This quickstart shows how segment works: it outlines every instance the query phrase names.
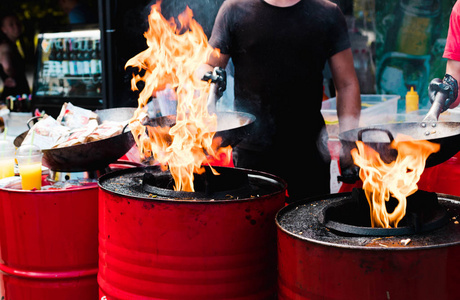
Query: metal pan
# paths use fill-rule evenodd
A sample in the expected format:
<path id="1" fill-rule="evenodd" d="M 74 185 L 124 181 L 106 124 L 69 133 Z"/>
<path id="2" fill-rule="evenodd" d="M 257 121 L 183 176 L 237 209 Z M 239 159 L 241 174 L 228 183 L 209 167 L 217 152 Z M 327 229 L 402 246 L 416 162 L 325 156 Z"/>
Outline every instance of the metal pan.
<path id="1" fill-rule="evenodd" d="M 67 172 L 76 172 L 98 170 L 106 168 L 111 163 L 115 161 L 126 153 L 135 143 L 134 139 L 129 129 L 125 128 L 123 133 L 106 139 L 68 147 L 48 149 L 43 150 L 43 165 L 54 171 Z M 131 119 L 136 108 L 113 108 L 96 111 L 100 122 L 107 121 L 116 121 L 120 122 Z M 28 130 L 17 137 L 14 141 L 14 146 L 19 147 L 28 133 Z"/>
<path id="2" fill-rule="evenodd" d="M 221 146 L 224 147 L 229 145 L 233 147 L 235 146 L 248 135 L 253 125 L 256 117 L 248 113 L 238 112 L 217 112 L 217 129 L 214 138 L 222 138 Z M 170 115 L 157 118 L 151 119 L 145 124 L 146 126 L 157 127 L 157 126 L 164 127 L 172 127 L 176 121 L 176 115 Z"/>
<path id="3" fill-rule="evenodd" d="M 355 142 L 359 140 L 370 146 L 378 152 L 383 160 L 387 163 L 393 161 L 396 157 L 397 153 L 395 149 L 390 148 L 390 143 L 398 134 L 402 134 L 410 136 L 416 140 L 426 140 L 441 145 L 439 152 L 431 154 L 428 158 L 426 163 L 426 167 L 434 166 L 447 160 L 460 151 L 460 123 L 456 122 L 437 122 L 428 124 L 426 123 L 410 122 L 408 123 L 401 123 L 378 125 L 350 130 L 339 134 L 339 138 L 345 148 L 351 148 L 355 147 Z"/>

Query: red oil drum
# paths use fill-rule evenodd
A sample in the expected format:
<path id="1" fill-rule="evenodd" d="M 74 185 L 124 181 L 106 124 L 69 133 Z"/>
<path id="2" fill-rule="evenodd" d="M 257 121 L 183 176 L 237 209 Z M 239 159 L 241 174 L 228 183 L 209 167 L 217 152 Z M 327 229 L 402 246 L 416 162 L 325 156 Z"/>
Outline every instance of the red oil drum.
<path id="1" fill-rule="evenodd" d="M 185 199 L 159 196 L 142 190 L 142 174 L 155 171 L 154 167 L 118 171 L 102 176 L 99 180 L 100 189 L 99 200 L 99 269 L 98 280 L 101 298 L 105 296 L 109 299 L 228 299 L 274 299 L 276 295 L 276 229 L 274 219 L 276 212 L 284 206 L 286 185 L 281 179 L 265 173 L 236 169 L 248 173 L 250 184 L 264 186 L 249 197 L 236 199 L 229 195 L 221 199 Z"/>
<path id="2" fill-rule="evenodd" d="M 278 299 L 315 300 L 346 300 L 350 299 L 369 300 L 401 300 L 414 299 L 421 300 L 444 299 L 459 299 L 458 284 L 460 280 L 460 259 L 460 227 L 457 220 L 460 214 L 460 202 L 458 197 L 443 195 L 438 196 L 439 201 L 447 210 L 446 224 L 437 229 L 411 235 L 365 236 L 343 234 L 330 229 L 322 223 L 321 215 L 328 205 L 333 205 L 349 197 L 349 192 L 299 201 L 287 206 L 279 211 L 276 218 L 278 233 Z"/>
<path id="3" fill-rule="evenodd" d="M 97 272 L 98 256 L 97 247 L 97 203 L 98 191 L 97 184 L 92 184 L 88 186 L 77 187 L 64 190 L 26 191 L 4 188 L 0 188 L 0 248 L 1 294 L 5 299 L 18 300 L 45 300 L 64 299 L 69 300 L 98 299 Z"/>

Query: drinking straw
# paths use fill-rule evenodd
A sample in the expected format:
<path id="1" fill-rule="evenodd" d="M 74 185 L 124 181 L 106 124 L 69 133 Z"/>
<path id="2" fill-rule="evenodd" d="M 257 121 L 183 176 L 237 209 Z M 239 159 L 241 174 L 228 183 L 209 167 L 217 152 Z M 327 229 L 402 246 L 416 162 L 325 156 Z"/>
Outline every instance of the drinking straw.
<path id="1" fill-rule="evenodd" d="M 35 134 L 35 130 L 32 130 L 31 145 L 30 149 L 29 150 L 29 163 L 31 160 L 32 152 L 32 148 L 34 141 Z"/>
<path id="2" fill-rule="evenodd" d="M 34 141 L 35 134 L 35 130 L 32 130 L 31 145 L 33 145 Z"/>

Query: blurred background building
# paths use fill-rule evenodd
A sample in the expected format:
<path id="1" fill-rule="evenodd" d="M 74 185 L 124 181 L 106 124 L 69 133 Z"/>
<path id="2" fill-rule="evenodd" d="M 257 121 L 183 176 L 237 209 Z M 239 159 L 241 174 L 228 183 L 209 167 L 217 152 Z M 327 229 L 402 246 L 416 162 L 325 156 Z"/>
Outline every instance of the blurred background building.
<path id="1" fill-rule="evenodd" d="M 398 94 L 403 98 L 412 85 L 420 96 L 422 107 L 428 104 L 426 92 L 429 81 L 435 77 L 443 77 L 446 60 L 441 58 L 448 29 L 450 11 L 456 0 L 389 0 L 385 1 L 365 0 L 332 0 L 340 6 L 347 17 L 355 65 L 359 80 L 362 94 Z M 99 105 L 104 107 L 123 106 L 136 106 L 137 95 L 130 90 L 130 81 L 133 70 L 125 70 L 124 65 L 128 59 L 146 48 L 143 34 L 147 29 L 147 17 L 150 11 L 150 5 L 156 0 L 17 0 L 0 2 L 0 11 L 15 11 L 23 24 L 24 32 L 18 43 L 27 65 L 27 73 L 30 84 L 37 93 L 37 68 L 43 68 L 43 58 L 37 57 L 39 34 L 48 32 L 67 31 L 85 27 L 81 23 L 91 24 L 93 29 L 100 30 L 100 42 L 92 41 L 90 46 L 95 49 L 99 46 L 102 65 L 102 82 Z M 216 14 L 223 0 L 163 0 L 162 11 L 166 18 L 176 16 L 188 6 L 193 10 L 195 18 L 203 27 L 206 34 L 210 35 Z M 325 96 L 334 97 L 334 89 L 329 73 L 325 69 Z M 69 45 L 81 50 L 90 47 L 86 41 Z M 64 53 L 66 49 L 58 43 L 58 48 Z"/>

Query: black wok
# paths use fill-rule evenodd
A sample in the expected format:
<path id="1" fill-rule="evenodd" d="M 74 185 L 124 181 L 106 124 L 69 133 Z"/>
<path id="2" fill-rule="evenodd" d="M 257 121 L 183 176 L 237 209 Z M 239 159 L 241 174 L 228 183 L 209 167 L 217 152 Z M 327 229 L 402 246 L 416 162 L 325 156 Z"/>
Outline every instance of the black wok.
<path id="1" fill-rule="evenodd" d="M 105 168 L 111 163 L 115 161 L 126 153 L 135 143 L 134 139 L 129 129 L 125 128 L 123 133 L 109 138 L 92 142 L 61 148 L 43 149 L 43 165 L 54 171 L 67 172 L 76 172 L 96 170 L 100 170 Z M 120 122 L 131 119 L 136 108 L 114 108 L 95 111 L 97 112 L 99 121 L 116 121 Z M 17 148 L 21 145 L 28 132 L 28 130 L 14 139 L 14 144 Z"/>
<path id="2" fill-rule="evenodd" d="M 456 122 L 450 122 L 420 123 L 412 122 L 414 123 L 401 123 L 378 125 L 350 130 L 339 134 L 339 138 L 346 150 L 355 147 L 356 140 L 360 140 L 374 149 L 379 153 L 382 159 L 387 163 L 393 161 L 396 157 L 397 153 L 395 149 L 390 148 L 390 143 L 398 134 L 402 134 L 410 136 L 416 140 L 426 140 L 435 143 L 440 144 L 440 150 L 436 153 L 431 154 L 428 158 L 426 163 L 426 167 L 434 166 L 447 160 L 460 151 L 460 123 Z"/>
<path id="3" fill-rule="evenodd" d="M 254 123 L 255 117 L 249 113 L 237 112 L 217 112 L 217 129 L 214 138 L 222 137 L 221 147 L 229 146 L 235 146 L 249 134 L 250 130 Z M 176 121 L 176 115 L 170 115 L 157 118 L 151 119 L 145 124 L 146 126 L 157 127 L 157 126 L 164 127 L 172 127 Z"/>

